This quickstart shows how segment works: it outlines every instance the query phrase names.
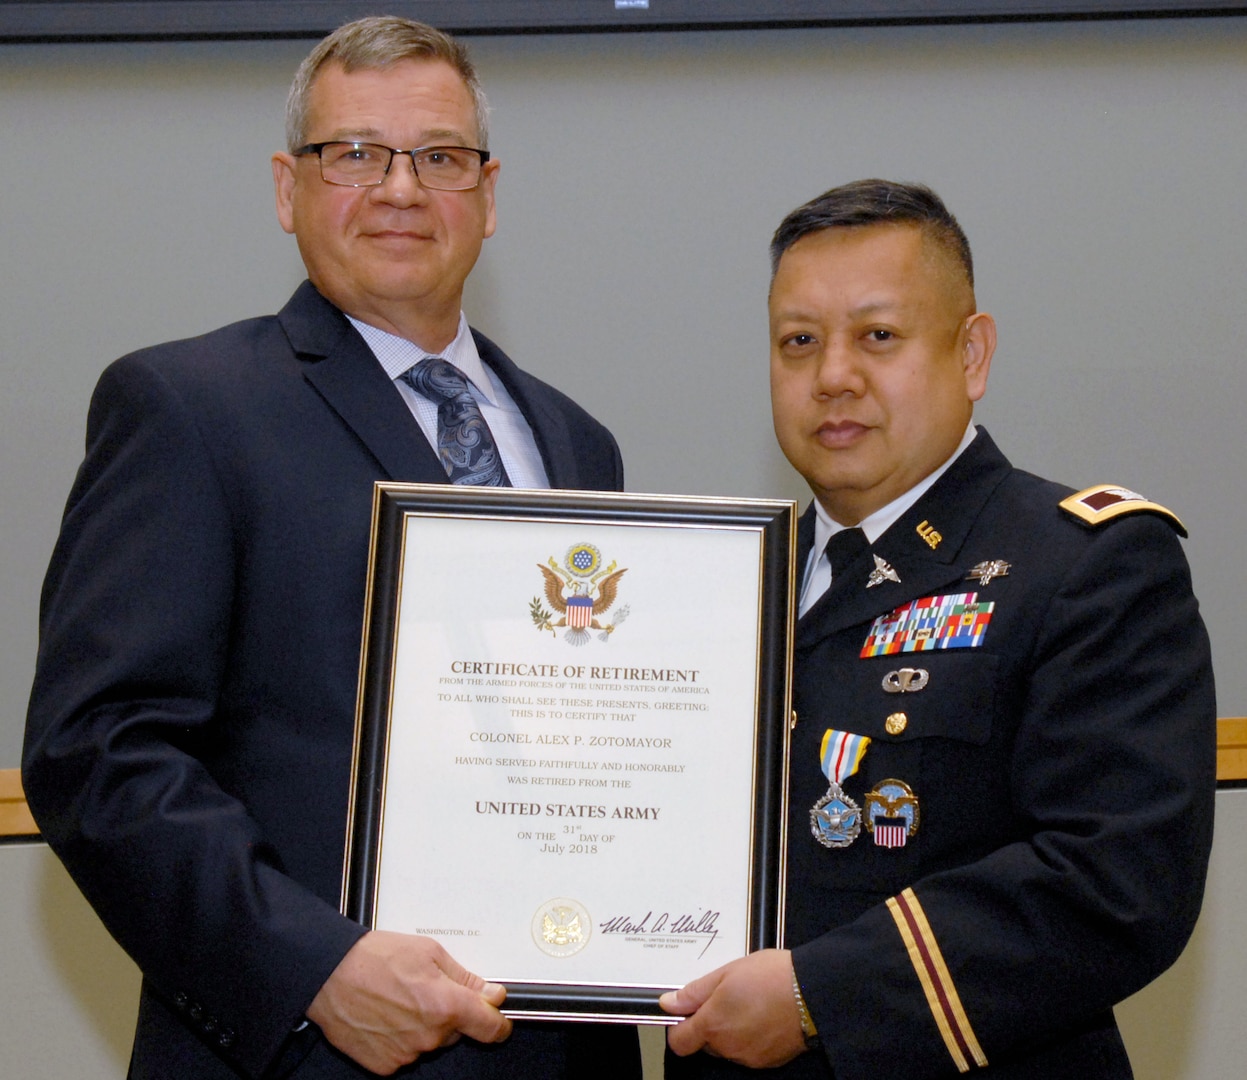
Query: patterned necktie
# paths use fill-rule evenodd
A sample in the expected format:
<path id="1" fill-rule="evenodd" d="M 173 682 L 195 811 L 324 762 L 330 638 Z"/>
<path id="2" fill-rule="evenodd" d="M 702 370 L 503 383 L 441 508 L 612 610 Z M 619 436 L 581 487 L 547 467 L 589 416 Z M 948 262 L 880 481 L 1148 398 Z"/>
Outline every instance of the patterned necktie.
<path id="1" fill-rule="evenodd" d="M 452 485 L 511 486 L 490 430 L 477 403 L 469 391 L 467 378 L 455 367 L 440 357 L 427 357 L 399 376 L 419 393 L 438 405 L 438 452 Z"/>
<path id="2" fill-rule="evenodd" d="M 828 541 L 825 551 L 831 566 L 833 580 L 871 546 L 861 527 L 845 528 L 832 536 Z"/>

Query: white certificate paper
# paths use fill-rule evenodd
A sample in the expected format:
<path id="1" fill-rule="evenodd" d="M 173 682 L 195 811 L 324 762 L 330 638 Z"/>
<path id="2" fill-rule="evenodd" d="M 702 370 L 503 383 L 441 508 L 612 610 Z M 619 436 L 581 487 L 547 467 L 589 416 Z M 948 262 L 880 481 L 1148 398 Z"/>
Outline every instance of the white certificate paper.
<path id="1" fill-rule="evenodd" d="M 764 692 L 773 697 L 775 657 L 763 647 L 765 530 L 733 521 L 657 522 L 629 517 L 558 520 L 491 514 L 489 501 L 471 512 L 403 513 L 398 524 L 384 758 L 372 852 L 371 926 L 437 938 L 466 968 L 509 986 L 644 988 L 653 997 L 748 952 L 757 939 L 759 859 L 759 797 L 760 755 L 776 740 L 759 729 Z M 517 1013 L 563 1016 L 560 1005 Z M 613 1018 L 594 1007 L 586 1019 Z M 661 1020 L 629 1011 L 628 1020 Z"/>

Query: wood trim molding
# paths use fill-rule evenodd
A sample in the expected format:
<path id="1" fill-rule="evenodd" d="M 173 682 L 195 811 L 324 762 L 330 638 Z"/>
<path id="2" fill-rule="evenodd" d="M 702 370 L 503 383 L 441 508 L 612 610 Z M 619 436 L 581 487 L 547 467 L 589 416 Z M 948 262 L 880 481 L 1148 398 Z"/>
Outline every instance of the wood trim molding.
<path id="1" fill-rule="evenodd" d="M 1217 744 L 1217 781 L 1240 780 L 1247 780 L 1247 716 L 1236 718 L 1222 718 L 1218 719 Z"/>
<path id="2" fill-rule="evenodd" d="M 19 769 L 0 770 L 0 838 L 28 836 L 33 837 L 38 835 L 38 830 L 28 808 L 21 784 Z"/>
<path id="3" fill-rule="evenodd" d="M 36 837 L 39 832 L 25 801 L 18 769 L 0 769 L 0 839 L 16 837 Z M 1247 780 L 1247 717 L 1220 718 L 1217 723 L 1217 781 Z"/>

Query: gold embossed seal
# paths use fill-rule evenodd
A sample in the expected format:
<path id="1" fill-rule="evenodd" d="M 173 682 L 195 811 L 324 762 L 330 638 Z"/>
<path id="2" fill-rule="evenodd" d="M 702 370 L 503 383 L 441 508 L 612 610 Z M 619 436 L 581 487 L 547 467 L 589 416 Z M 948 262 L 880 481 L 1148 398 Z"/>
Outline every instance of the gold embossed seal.
<path id="1" fill-rule="evenodd" d="M 577 901 L 567 898 L 555 898 L 540 906 L 532 919 L 532 936 L 538 947 L 547 954 L 554 957 L 569 957 L 580 951 L 588 942 L 592 932 L 592 925 L 587 910 Z"/>

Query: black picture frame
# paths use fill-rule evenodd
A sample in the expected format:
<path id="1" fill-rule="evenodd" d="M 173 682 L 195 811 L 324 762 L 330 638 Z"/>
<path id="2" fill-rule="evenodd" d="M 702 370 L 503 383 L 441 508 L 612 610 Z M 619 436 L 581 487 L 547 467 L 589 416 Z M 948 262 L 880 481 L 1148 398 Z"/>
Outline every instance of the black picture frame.
<path id="1" fill-rule="evenodd" d="M 380 4 L 363 0 L 29 0 L 0 0 L 0 41 L 117 40 L 171 40 L 227 38 L 319 37 L 344 22 L 380 11 L 413 17 L 458 34 L 506 34 L 540 32 L 591 32 L 1074 19 L 1213 16 L 1247 13 L 1247 4 L 1230 0 L 769 0 L 405 0 Z"/>
<path id="2" fill-rule="evenodd" d="M 473 489 L 443 485 L 378 483 L 374 501 L 373 534 L 357 715 L 355 751 L 341 907 L 346 916 L 366 926 L 374 927 L 390 758 L 391 731 L 405 559 L 424 565 L 428 547 L 415 554 L 422 524 L 449 518 L 470 529 L 495 530 L 500 523 L 571 525 L 587 533 L 601 526 L 626 525 L 649 531 L 650 543 L 666 543 L 671 530 L 688 530 L 689 543 L 714 544 L 717 537 L 746 531 L 759 537 L 757 612 L 757 693 L 752 746 L 741 750 L 751 753 L 753 796 L 747 881 L 741 884 L 749 906 L 746 952 L 782 945 L 793 629 L 796 508 L 795 502 L 557 491 L 523 491 L 501 488 Z M 680 983 L 627 984 L 609 980 L 553 981 L 546 979 L 503 979 L 508 991 L 504 1012 L 525 1019 L 642 1023 L 672 1022 L 657 1006 L 658 995 Z M 467 889 L 496 887 L 491 864 L 481 861 L 479 882 L 455 883 Z M 445 717 L 427 721 L 439 731 L 445 730 Z"/>

